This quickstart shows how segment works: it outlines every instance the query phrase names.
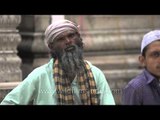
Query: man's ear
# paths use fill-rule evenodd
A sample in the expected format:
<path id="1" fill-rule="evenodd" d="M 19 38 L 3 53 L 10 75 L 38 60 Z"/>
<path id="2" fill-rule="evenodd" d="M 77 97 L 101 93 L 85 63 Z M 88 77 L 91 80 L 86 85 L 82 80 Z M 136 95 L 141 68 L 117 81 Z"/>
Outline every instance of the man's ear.
<path id="1" fill-rule="evenodd" d="M 51 49 L 49 50 L 53 52 L 54 51 L 54 47 L 50 44 L 48 44 L 48 48 Z"/>
<path id="2" fill-rule="evenodd" d="M 48 44 L 48 46 L 50 49 L 54 49 L 53 48 L 51 44 Z"/>
<path id="3" fill-rule="evenodd" d="M 54 50 L 54 48 L 53 44 L 48 44 L 48 47 L 51 49 L 49 50 Z"/>
<path id="4" fill-rule="evenodd" d="M 141 55 L 139 57 L 139 61 L 142 67 L 145 67 L 146 63 L 145 62 L 145 57 Z"/>

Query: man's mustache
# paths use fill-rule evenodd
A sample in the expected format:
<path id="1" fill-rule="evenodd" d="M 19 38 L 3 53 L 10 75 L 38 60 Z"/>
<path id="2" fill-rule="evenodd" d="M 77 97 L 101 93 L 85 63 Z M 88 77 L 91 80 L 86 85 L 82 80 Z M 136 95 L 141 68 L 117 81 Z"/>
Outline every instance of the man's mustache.
<path id="1" fill-rule="evenodd" d="M 66 52 L 70 52 L 76 49 L 75 45 L 71 45 L 69 46 L 64 49 Z"/>

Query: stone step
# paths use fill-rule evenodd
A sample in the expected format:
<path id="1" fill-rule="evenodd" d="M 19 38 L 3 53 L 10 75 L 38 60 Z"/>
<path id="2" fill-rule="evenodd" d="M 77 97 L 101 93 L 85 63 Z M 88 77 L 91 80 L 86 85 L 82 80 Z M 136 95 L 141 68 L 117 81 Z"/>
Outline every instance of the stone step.
<path id="1" fill-rule="evenodd" d="M 0 90 L 4 90 L 16 88 L 15 87 L 19 84 L 22 82 L 0 82 Z"/>
<path id="2" fill-rule="evenodd" d="M 138 58 L 139 54 L 132 54 L 116 55 L 98 55 L 100 53 L 97 53 L 97 55 L 90 56 L 88 55 L 89 56 L 85 56 L 85 59 L 89 61 L 94 65 L 95 65 L 101 69 L 105 70 L 112 69 L 110 70 L 117 69 L 137 69 L 141 68 L 141 66 L 138 60 Z M 96 52 L 94 53 L 96 54 Z"/>

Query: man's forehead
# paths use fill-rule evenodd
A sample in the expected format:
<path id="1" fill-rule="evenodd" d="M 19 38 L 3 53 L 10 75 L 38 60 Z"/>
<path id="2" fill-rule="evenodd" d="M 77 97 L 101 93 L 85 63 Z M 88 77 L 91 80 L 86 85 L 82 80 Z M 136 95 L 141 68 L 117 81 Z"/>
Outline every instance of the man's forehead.
<path id="1" fill-rule="evenodd" d="M 65 36 L 67 36 L 69 34 L 77 32 L 73 30 L 68 30 L 66 31 L 65 31 L 58 35 L 57 38 Z"/>
<path id="2" fill-rule="evenodd" d="M 157 50 L 155 49 L 159 49 L 160 51 L 160 40 L 156 40 L 158 41 L 154 41 L 148 45 L 148 49 L 152 51 Z"/>

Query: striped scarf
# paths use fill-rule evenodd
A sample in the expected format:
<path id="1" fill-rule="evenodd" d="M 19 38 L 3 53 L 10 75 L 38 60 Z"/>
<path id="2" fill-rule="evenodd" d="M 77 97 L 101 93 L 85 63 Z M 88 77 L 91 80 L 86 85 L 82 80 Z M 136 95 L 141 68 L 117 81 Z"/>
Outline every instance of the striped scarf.
<path id="1" fill-rule="evenodd" d="M 77 78 L 79 86 L 79 92 L 82 104 L 83 105 L 96 105 L 100 104 L 98 102 L 97 93 L 96 84 L 94 79 L 93 74 L 91 71 L 90 67 L 87 62 L 84 62 L 84 67 L 82 68 L 86 71 L 82 73 L 79 73 L 77 76 Z M 73 93 L 74 92 L 71 88 L 70 80 L 67 79 L 63 73 L 63 71 L 60 64 L 58 64 L 58 60 L 56 60 L 54 64 L 53 70 L 55 83 L 56 87 L 57 95 L 58 104 L 61 105 L 72 105 L 74 104 Z"/>

